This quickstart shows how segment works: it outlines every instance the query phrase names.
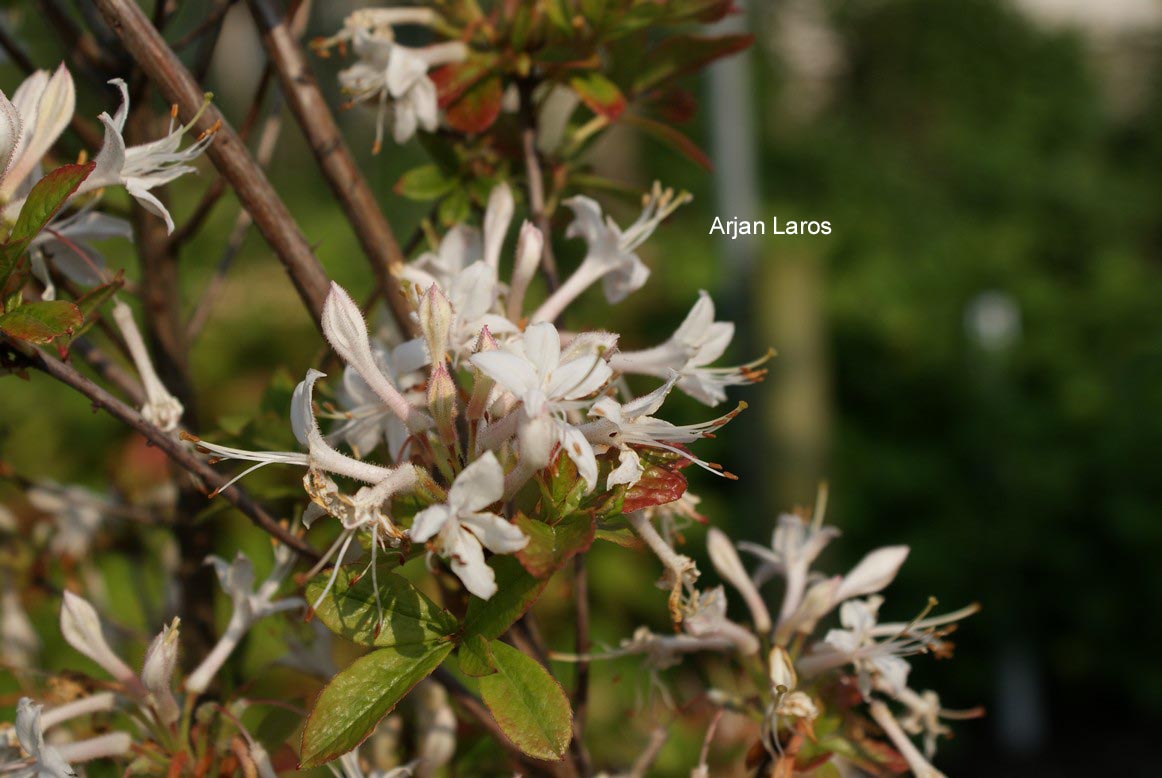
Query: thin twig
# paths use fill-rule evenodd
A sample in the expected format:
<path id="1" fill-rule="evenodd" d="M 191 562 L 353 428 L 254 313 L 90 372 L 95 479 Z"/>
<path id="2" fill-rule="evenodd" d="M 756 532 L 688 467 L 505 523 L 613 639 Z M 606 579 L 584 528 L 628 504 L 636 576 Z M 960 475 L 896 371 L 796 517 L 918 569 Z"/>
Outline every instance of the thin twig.
<path id="1" fill-rule="evenodd" d="M 237 0 L 220 0 L 217 6 L 209 12 L 203 20 L 191 30 L 171 45 L 176 50 L 181 50 L 207 33 L 217 26 L 221 24 L 225 16 Z"/>
<path id="2" fill-rule="evenodd" d="M 530 206 L 534 222 L 544 236 L 541 264 L 550 293 L 560 286 L 559 274 L 552 248 L 550 225 L 546 211 L 544 181 L 539 157 L 536 147 L 537 128 L 535 111 L 532 100 L 533 85 L 530 80 L 520 84 L 520 106 L 521 138 Z"/>
<path id="3" fill-rule="evenodd" d="M 588 700 L 590 673 L 590 666 L 587 655 L 590 649 L 590 616 L 586 554 L 580 553 L 574 557 L 573 564 L 574 571 L 575 635 L 575 651 L 580 658 L 576 666 L 572 699 L 574 734 L 573 746 L 583 775 L 588 775 L 591 770 L 589 755 L 585 746 L 584 737 Z"/>
<path id="4" fill-rule="evenodd" d="M 235 190 L 241 203 L 250 213 L 256 225 L 283 265 L 317 324 L 331 283 L 284 203 L 216 106 L 208 105 L 195 125 L 194 130 L 203 132 L 218 128 L 217 135 L 206 151 L 207 155 Z M 110 26 L 134 58 L 157 85 L 167 100 L 177 105 L 182 118 L 189 122 L 203 107 L 204 95 L 192 76 L 132 0 L 93 0 Z"/>
<path id="5" fill-rule="evenodd" d="M 658 726 L 651 733 L 650 740 L 633 765 L 629 774 L 630 778 L 646 778 L 651 768 L 656 761 L 668 739 L 668 729 L 663 726 Z"/>
<path id="6" fill-rule="evenodd" d="M 327 103 L 312 74 L 302 50 L 285 17 L 272 0 L 246 0 L 259 29 L 268 55 L 278 72 L 289 106 L 315 157 L 317 163 L 343 210 L 371 265 L 382 294 L 397 324 L 404 334 L 418 335 L 412 319 L 410 306 L 401 289 L 398 276 L 403 267 L 404 258 L 394 234 L 372 192 L 344 141 Z"/>
<path id="7" fill-rule="evenodd" d="M 310 545 L 281 525 L 237 486 L 223 488 L 228 480 L 196 456 L 183 444 L 143 418 L 137 411 L 122 402 L 69 365 L 38 350 L 34 350 L 16 341 L 4 337 L 4 344 L 26 359 L 27 365 L 64 383 L 88 398 L 95 408 L 101 409 L 142 435 L 153 445 L 157 446 L 177 465 L 213 489 L 221 489 L 220 494 L 262 529 L 309 560 L 318 560 L 319 554 Z"/>
<path id="8" fill-rule="evenodd" d="M 187 337 L 192 341 L 202 330 L 225 282 L 226 276 L 240 250 L 253 222 L 248 211 L 242 209 L 238 213 L 228 239 L 226 247 L 213 275 L 200 296 L 187 326 Z M 256 158 L 259 165 L 264 169 L 268 166 L 278 142 L 283 124 L 281 111 L 282 103 L 280 90 L 275 89 L 270 110 L 263 127 L 256 150 Z"/>
<path id="9" fill-rule="evenodd" d="M 86 338 L 80 337 L 70 343 L 70 353 L 78 357 L 99 376 L 115 388 L 135 406 L 142 406 L 146 400 L 144 392 L 138 381 L 119 365 L 115 363 L 98 347 Z"/>
<path id="10" fill-rule="evenodd" d="M 223 177 L 217 176 L 204 193 L 201 199 L 190 216 L 169 238 L 171 245 L 177 247 L 181 246 L 197 235 L 226 191 L 226 183 Z M 273 73 L 268 63 L 264 69 L 249 108 L 238 129 L 238 134 L 243 143 L 248 143 L 253 129 L 257 122 L 269 88 L 273 78 Z M 282 101 L 276 94 L 267 110 L 268 116 L 281 111 Z M 265 170 L 268 163 L 259 158 L 257 162 Z"/>

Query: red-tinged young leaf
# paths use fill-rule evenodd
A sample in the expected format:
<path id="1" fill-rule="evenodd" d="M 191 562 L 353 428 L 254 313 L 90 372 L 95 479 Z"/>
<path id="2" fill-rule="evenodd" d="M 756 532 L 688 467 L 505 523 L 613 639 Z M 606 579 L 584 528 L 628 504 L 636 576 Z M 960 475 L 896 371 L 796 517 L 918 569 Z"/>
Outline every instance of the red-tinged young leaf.
<path id="1" fill-rule="evenodd" d="M 704 23 L 712 23 L 720 20 L 730 13 L 741 12 L 734 0 L 673 0 L 669 6 L 675 18 L 689 18 Z"/>
<path id="2" fill-rule="evenodd" d="M 33 186 L 23 205 L 11 232 L 0 251 L 0 288 L 7 295 L 11 286 L 18 290 L 23 285 L 28 269 L 27 263 L 21 261 L 29 245 L 94 169 L 95 162 L 82 165 L 64 165 L 47 174 Z"/>
<path id="3" fill-rule="evenodd" d="M 654 120 L 631 114 L 626 114 L 622 120 L 627 123 L 637 127 L 702 167 L 708 171 L 713 171 L 713 165 L 708 156 L 692 141 L 686 136 L 670 126 Z"/>
<path id="4" fill-rule="evenodd" d="M 569 702 L 559 682 L 537 661 L 505 643 L 497 641 L 491 644 L 493 659 L 497 672 L 480 679 L 481 698 L 506 736 L 524 753 L 537 759 L 557 761 L 563 758 L 572 739 L 573 717 Z"/>
<path id="5" fill-rule="evenodd" d="M 629 513 L 645 508 L 669 503 L 681 498 L 687 487 L 687 481 L 682 473 L 655 465 L 647 467 L 640 480 L 626 493 L 623 505 L 624 512 Z"/>
<path id="6" fill-rule="evenodd" d="M 28 303 L 0 316 L 0 331 L 13 338 L 26 342 L 39 345 L 47 344 L 59 338 L 70 335 L 83 322 L 83 314 L 76 304 L 64 300 Z"/>
<path id="7" fill-rule="evenodd" d="M 319 695 L 304 728 L 300 753 L 300 768 L 305 769 L 319 766 L 352 750 L 368 737 L 377 725 L 414 686 L 434 671 L 455 647 L 452 641 L 377 649 L 362 657 L 332 678 Z"/>
<path id="8" fill-rule="evenodd" d="M 77 306 L 81 311 L 84 318 L 83 322 L 71 335 L 72 339 L 79 337 L 89 330 L 96 322 L 96 314 L 100 307 L 106 303 L 124 284 L 123 271 L 119 271 L 116 277 L 108 283 L 94 288 L 85 293 L 75 301 Z"/>
<path id="9" fill-rule="evenodd" d="M 573 556 L 588 550 L 594 540 L 595 520 L 589 513 L 581 512 L 569 516 L 552 526 L 520 514 L 516 518 L 515 523 L 530 539 L 526 547 L 516 554 L 518 560 L 530 574 L 538 578 L 546 578 L 561 568 Z"/>
<path id="10" fill-rule="evenodd" d="M 634 81 L 632 94 L 640 94 L 655 88 L 666 82 L 697 70 L 717 59 L 742 51 L 753 43 L 753 36 L 744 34 L 732 34 L 719 36 L 674 35 L 665 39 L 646 55 L 644 68 Z"/>
<path id="11" fill-rule="evenodd" d="M 468 134 L 480 133 L 487 129 L 495 122 L 500 112 L 503 92 L 501 80 L 498 76 L 489 76 L 468 90 L 446 109 L 445 116 L 447 123 L 455 130 Z"/>
<path id="12" fill-rule="evenodd" d="M 603 75 L 596 72 L 574 77 L 570 81 L 570 85 L 587 107 L 595 113 L 615 121 L 624 111 L 626 107 L 626 99 L 618 87 Z"/>
<path id="13" fill-rule="evenodd" d="M 697 110 L 697 102 L 692 92 L 680 87 L 671 87 L 649 98 L 648 104 L 657 115 L 666 122 L 673 124 L 683 124 L 692 119 Z"/>
<path id="14" fill-rule="evenodd" d="M 483 79 L 496 66 L 497 58 L 495 54 L 474 54 L 462 62 L 452 63 L 441 67 L 428 74 L 437 87 L 439 107 L 445 108 L 455 101 L 469 89 Z"/>

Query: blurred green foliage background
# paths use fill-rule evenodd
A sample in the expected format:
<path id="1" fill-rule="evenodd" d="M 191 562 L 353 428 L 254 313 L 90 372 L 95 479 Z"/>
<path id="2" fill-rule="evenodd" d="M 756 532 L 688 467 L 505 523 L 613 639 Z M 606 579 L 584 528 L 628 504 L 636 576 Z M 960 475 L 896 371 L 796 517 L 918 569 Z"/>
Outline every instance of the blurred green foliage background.
<path id="1" fill-rule="evenodd" d="M 828 97 L 806 117 L 790 112 L 784 100 L 794 77 L 774 46 L 778 4 L 752 3 L 750 23 L 760 42 L 745 58 L 754 86 L 762 217 L 830 219 L 831 237 L 764 237 L 749 245 L 756 258 L 747 272 L 726 269 L 723 243 L 707 233 L 719 209 L 712 177 L 675 154 L 623 131 L 598 148 L 595 163 L 632 176 L 643 189 L 653 177 L 695 192 L 695 200 L 656 234 L 644 252 L 655 276 L 630 302 L 609 312 L 595 293 L 569 322 L 601 321 L 624 333 L 623 347 L 649 346 L 672 332 L 703 287 L 716 294 L 720 317 L 747 325 L 730 357 L 745 362 L 769 345 L 780 351 L 767 384 L 735 393 L 751 408 L 704 450 L 744 479 L 738 484 L 693 478 L 710 519 L 739 538 L 767 540 L 778 511 L 811 501 L 819 477 L 830 482 L 830 521 L 845 530 L 822 560 L 838 573 L 873 546 L 906 542 L 913 553 L 888 595 L 887 616 L 908 619 L 934 594 L 948 609 L 979 600 L 984 612 L 962 625 L 953 662 L 917 658 L 913 678 L 938 690 L 949 707 L 988 706 L 989 718 L 961 724 L 937 761 L 950 774 L 1108 774 L 1148 763 L 1153 723 L 1162 719 L 1162 666 L 1155 658 L 1162 601 L 1162 479 L 1157 472 L 1162 440 L 1162 65 L 1146 56 L 1134 76 L 1144 96 L 1132 111 L 1111 111 L 1109 90 L 1083 34 L 1042 28 L 998 0 L 878 0 L 820 4 L 845 62 L 827 82 Z M 324 347 L 261 238 L 252 235 L 193 354 L 203 420 L 251 414 L 276 371 L 302 374 Z M 0 404 L 0 457 L 22 474 L 105 487 L 125 461 L 126 433 L 66 390 L 38 376 L 30 384 L 5 377 Z M 291 126 L 270 173 L 330 273 L 354 290 L 372 288 L 358 248 Z M 666 617 L 653 561 L 612 547 L 592 554 L 596 639 L 612 645 L 642 623 L 664 630 Z M 631 659 L 596 668 L 591 713 L 600 763 L 630 762 L 640 742 L 625 734 L 625 718 L 641 688 Z M 407 236 L 426 210 L 390 193 L 399 175 L 425 158 L 417 145 L 371 157 L 367 116 L 346 115 L 349 138 L 398 233 Z M 196 299 L 222 249 L 236 206 L 228 201 L 182 259 L 190 302 Z M 703 732 L 692 728 L 667 746 L 658 774 L 676 774 L 695 761 Z M 553 648 L 571 648 L 568 609 L 547 599 L 542 611 Z M 221 552 L 260 545 L 243 520 L 222 518 Z M 179 224 L 209 180 L 209 172 L 172 194 Z M 82 87 L 80 111 L 88 116 L 110 107 L 111 95 Z M 1002 338 L 981 337 L 973 314 L 1001 316 Z M 674 398 L 676 422 L 705 418 L 705 408 Z M 714 119 L 704 105 L 690 132 L 706 142 Z M 232 118 L 242 111 L 228 84 L 213 84 Z M 34 37 L 29 44 L 46 66 L 62 54 Z M 122 621 L 145 633 L 157 627 L 128 607 Z M 131 253 L 109 249 L 110 263 L 134 271 Z M 36 620 L 51 635 L 53 616 L 47 599 Z M 336 18 L 320 11 L 311 32 L 324 33 Z M 330 88 L 339 63 L 324 62 L 320 80 Z M 815 373 L 814 391 L 803 394 L 799 370 Z M 54 648 L 53 662 L 69 667 L 76 657 Z M 16 69 L 3 65 L 3 87 L 17 84 Z M 121 566 L 126 582 L 135 576 L 130 550 Z M 565 264 L 577 260 L 575 245 L 560 244 Z M 692 528 L 689 545 L 701 549 L 701 530 Z"/>

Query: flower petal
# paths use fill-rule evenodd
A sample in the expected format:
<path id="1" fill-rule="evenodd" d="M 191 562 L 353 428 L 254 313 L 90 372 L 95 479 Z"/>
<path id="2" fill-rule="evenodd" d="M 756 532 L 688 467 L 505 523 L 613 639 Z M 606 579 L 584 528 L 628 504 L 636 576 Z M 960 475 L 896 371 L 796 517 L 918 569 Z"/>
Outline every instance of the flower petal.
<path id="1" fill-rule="evenodd" d="M 487 451 L 479 458 L 467 466 L 455 479 L 449 491 L 448 502 L 450 508 L 460 516 L 478 511 L 502 499 L 504 488 L 504 476 L 503 469 L 493 452 Z"/>

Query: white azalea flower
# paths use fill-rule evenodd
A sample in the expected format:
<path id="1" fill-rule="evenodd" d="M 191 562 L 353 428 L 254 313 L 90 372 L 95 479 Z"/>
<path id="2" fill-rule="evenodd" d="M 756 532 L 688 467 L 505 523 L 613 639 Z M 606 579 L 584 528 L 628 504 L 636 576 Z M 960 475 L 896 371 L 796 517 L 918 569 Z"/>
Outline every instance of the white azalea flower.
<path id="1" fill-rule="evenodd" d="M 171 394 L 161 381 L 157 374 L 142 336 L 137 326 L 131 309 L 119 299 L 115 299 L 112 312 L 113 318 L 124 339 L 142 383 L 147 398 L 141 410 L 141 414 L 146 420 L 167 432 L 175 430 L 180 423 L 184 408 L 178 399 Z"/>
<path id="2" fill-rule="evenodd" d="M 224 633 L 212 650 L 186 679 L 185 688 L 192 693 L 199 694 L 205 691 L 214 677 L 253 624 L 266 616 L 305 607 L 304 601 L 298 597 L 274 598 L 284 579 L 295 563 L 294 553 L 287 547 L 278 544 L 275 548 L 275 565 L 265 580 L 255 588 L 254 569 L 249 559 L 240 551 L 230 563 L 216 556 L 208 557 L 206 561 L 212 565 L 224 591 L 230 596 L 233 606 L 230 620 Z"/>
<path id="3" fill-rule="evenodd" d="M 25 778 L 73 778 L 76 774 L 58 749 L 45 743 L 44 730 L 41 722 L 42 706 L 34 704 L 30 698 L 24 697 L 18 701 L 15 730 L 19 743 L 32 760 L 32 765 L 9 774 Z"/>
<path id="4" fill-rule="evenodd" d="M 609 477 L 607 488 L 623 483 L 632 486 L 640 479 L 644 471 L 634 447 L 656 448 L 676 454 L 716 475 L 733 478 L 731 474 L 724 472 L 721 466 L 698 458 L 678 446 L 710 436 L 747 406 L 741 405 L 737 410 L 711 421 L 689 425 L 676 425 L 653 416 L 663 404 L 678 378 L 677 373 L 672 373 L 670 379 L 651 393 L 623 404 L 610 397 L 602 397 L 595 402 L 588 413 L 597 420 L 581 428 L 590 443 L 611 445 L 620 449 L 619 466 Z"/>
<path id="5" fill-rule="evenodd" d="M 14 198 L 26 194 L 30 177 L 71 120 L 75 109 L 75 88 L 71 75 L 63 63 L 51 75 L 45 70 L 34 71 L 17 89 L 10 101 L 0 95 L 0 197 L 0 203 L 11 203 L 4 211 L 5 218 L 14 219 L 19 210 L 20 201 L 13 202 Z"/>
<path id="6" fill-rule="evenodd" d="M 661 345 L 640 351 L 622 352 L 614 356 L 611 361 L 612 368 L 620 372 L 650 375 L 665 379 L 674 370 L 680 375 L 676 384 L 680 390 L 707 405 L 716 405 L 726 399 L 725 387 L 754 383 L 762 379 L 767 371 L 757 369 L 770 355 L 738 367 L 713 368 L 708 366 L 720 358 L 733 338 L 734 324 L 714 321 L 715 311 L 713 301 L 705 290 L 699 292 L 699 299 L 671 338 Z"/>
<path id="7" fill-rule="evenodd" d="M 515 553 L 526 545 L 529 539 L 514 525 L 501 516 L 482 510 L 502 498 L 504 490 L 504 472 L 494 454 L 489 451 L 465 468 L 456 478 L 449 490 L 447 503 L 427 507 L 417 514 L 409 534 L 414 541 L 422 543 L 435 538 L 437 554 L 449 560 L 452 570 L 471 593 L 483 599 L 489 599 L 497 590 L 494 571 L 485 563 L 483 552 L 484 547 L 496 553 Z"/>
<path id="8" fill-rule="evenodd" d="M 941 640 L 942 632 L 910 625 L 883 640 L 876 640 L 877 614 L 883 599 L 874 595 L 864 600 L 849 600 L 840 607 L 840 622 L 844 628 L 829 630 L 821 643 L 815 645 L 810 653 L 800 659 L 799 670 L 806 675 L 814 675 L 849 663 L 856 670 L 858 686 L 865 699 L 869 699 L 873 688 L 879 688 L 896 697 L 905 689 L 910 666 L 903 657 L 921 653 L 946 651 L 947 647 Z"/>
<path id="9" fill-rule="evenodd" d="M 565 412 L 574 407 L 578 400 L 592 394 L 605 385 L 612 373 L 602 354 L 593 348 L 591 339 L 576 338 L 562 354 L 559 333 L 552 324 L 546 322 L 528 326 L 521 339 L 510 343 L 507 348 L 474 354 L 470 359 L 475 366 L 523 403 L 525 416 L 530 419 L 547 413 L 554 419 L 557 441 L 576 465 L 589 490 L 596 486 L 597 466 L 592 446 L 580 430 L 565 420 Z"/>
<path id="10" fill-rule="evenodd" d="M 389 454 L 395 462 L 406 458 L 410 434 L 404 422 L 372 390 L 355 369 L 349 365 L 344 368 L 342 381 L 337 392 L 338 407 L 342 410 L 334 416 L 341 421 L 328 435 L 328 439 L 342 439 L 357 456 L 363 456 L 374 450 L 381 442 L 386 443 Z M 418 409 L 424 406 L 426 397 L 421 387 L 425 379 L 420 369 L 428 360 L 421 341 L 414 340 L 390 350 L 377 343 L 372 346 L 374 359 L 378 368 L 399 390 L 409 404 Z"/>
<path id="11" fill-rule="evenodd" d="M 62 485 L 49 480 L 37 484 L 27 491 L 27 498 L 32 506 L 52 517 L 54 525 L 49 545 L 54 554 L 82 560 L 88 553 L 93 541 L 105 519 L 109 516 L 114 506 L 105 498 L 83 487 L 75 485 Z"/>
<path id="12" fill-rule="evenodd" d="M 312 399 L 314 383 L 325 374 L 312 369 L 296 388 L 292 397 L 290 418 L 292 429 L 299 443 L 308 449 L 308 453 L 279 451 L 250 451 L 207 442 L 188 434 L 183 436 L 193 442 L 199 450 L 212 454 L 220 460 L 239 460 L 257 462 L 216 490 L 221 491 L 255 470 L 270 464 L 287 464 L 311 468 L 348 477 L 371 484 L 379 484 L 393 475 L 397 471 L 347 456 L 331 447 L 323 438 L 314 415 Z"/>
<path id="13" fill-rule="evenodd" d="M 723 586 L 719 586 L 707 591 L 694 591 L 684 609 L 682 627 L 687 634 L 697 638 L 719 638 L 728 642 L 742 655 L 751 655 L 759 650 L 760 645 L 756 636 L 744 627 L 728 619 L 726 615 L 727 603 Z"/>
<path id="14" fill-rule="evenodd" d="M 760 585 L 772 575 L 777 574 L 783 577 L 786 583 L 784 596 L 779 617 L 780 622 L 787 621 L 799 606 L 805 594 L 810 566 L 831 540 L 840 534 L 836 528 L 822 525 L 821 517 L 814 523 L 792 514 L 782 514 L 773 533 L 770 549 L 751 542 L 739 542 L 739 549 L 754 554 L 764 563 L 756 574 L 756 582 Z"/>
<path id="15" fill-rule="evenodd" d="M 184 126 L 175 126 L 176 119 L 171 118 L 170 128 L 165 136 L 157 140 L 136 146 L 126 147 L 124 131 L 129 109 L 129 98 L 127 84 L 122 79 L 114 79 L 109 82 L 118 88 L 122 97 L 122 103 L 113 116 L 103 113 L 98 117 L 105 127 L 104 144 L 95 159 L 95 169 L 77 190 L 79 194 L 110 186 L 124 186 L 127 192 L 147 211 L 165 220 L 168 233 L 174 232 L 174 221 L 164 205 L 150 190 L 169 183 L 188 173 L 196 172 L 196 168 L 189 164 L 203 152 L 213 139 L 213 131 L 205 133 L 186 149 L 181 149 L 181 142 L 201 113 Z"/>
<path id="16" fill-rule="evenodd" d="M 403 46 L 384 36 L 357 29 L 352 36 L 353 49 L 360 61 L 340 72 L 339 81 L 343 90 L 350 95 L 353 103 L 362 102 L 376 103 L 378 107 L 374 152 L 381 149 L 387 108 L 390 102 L 393 113 L 393 138 L 398 145 L 407 142 L 419 127 L 431 133 L 438 127 L 438 103 L 436 86 L 427 75 L 429 68 L 465 59 L 468 49 L 463 43 L 456 41 L 416 49 Z"/>
<path id="17" fill-rule="evenodd" d="M 563 202 L 574 211 L 575 219 L 566 231 L 567 237 L 581 237 L 587 242 L 588 250 L 585 258 L 577 269 L 541 306 L 532 317 L 533 322 L 554 321 L 571 302 L 598 280 L 602 280 L 605 297 L 609 303 L 617 303 L 645 284 L 650 272 L 635 252 L 650 236 L 659 224 L 691 197 L 686 193 L 675 196 L 672 189 L 663 189 L 656 182 L 651 193 L 646 199 L 641 216 L 624 231 L 609 217 L 603 215 L 599 203 L 585 196 L 576 196 Z"/>
<path id="18" fill-rule="evenodd" d="M 105 281 L 103 272 L 106 264 L 102 254 L 90 246 L 90 242 L 119 238 L 133 241 L 132 226 L 126 220 L 86 208 L 64 216 L 59 215 L 33 239 L 30 245 L 32 252 L 32 272 L 45 287 L 44 299 L 54 299 L 55 287 L 47 271 L 46 263 L 50 263 L 66 277 L 85 286 L 99 285 Z"/>

